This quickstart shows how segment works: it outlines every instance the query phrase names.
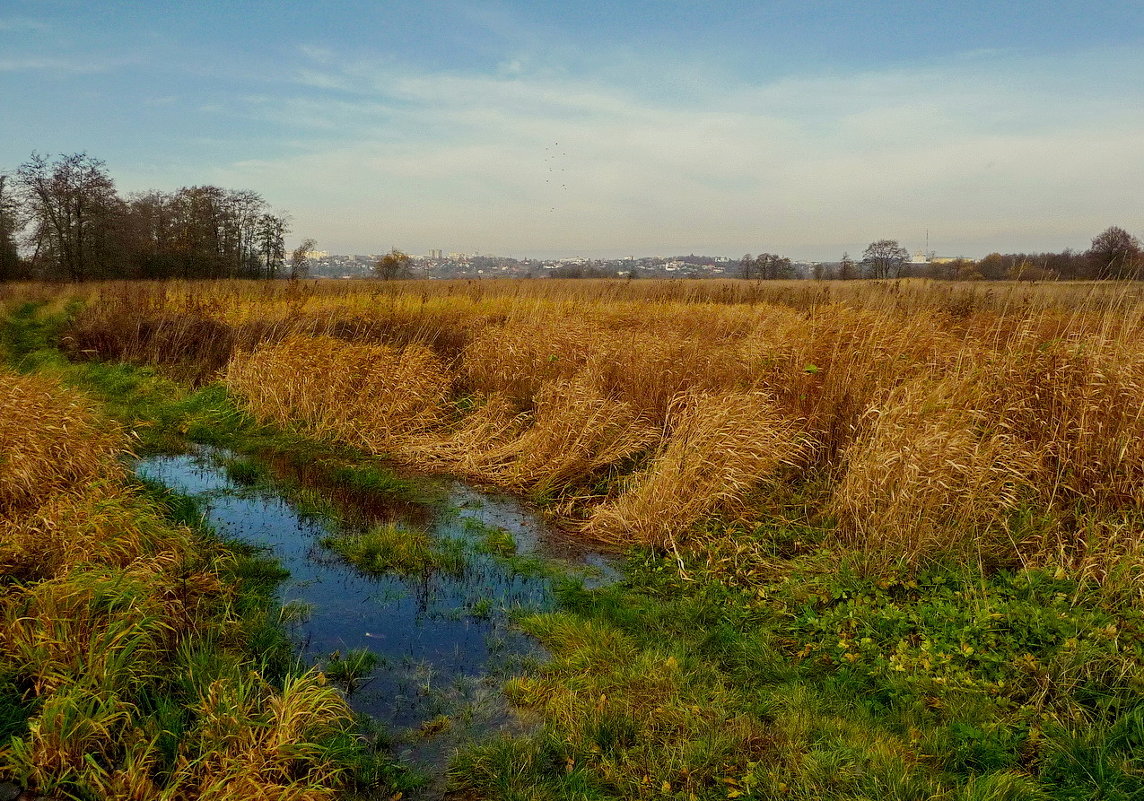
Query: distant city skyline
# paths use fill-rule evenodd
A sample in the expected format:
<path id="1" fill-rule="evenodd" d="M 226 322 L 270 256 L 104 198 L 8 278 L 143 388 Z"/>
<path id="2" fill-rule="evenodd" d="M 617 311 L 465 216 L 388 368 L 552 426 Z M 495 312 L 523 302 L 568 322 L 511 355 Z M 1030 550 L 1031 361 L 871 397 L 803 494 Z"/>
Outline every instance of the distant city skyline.
<path id="1" fill-rule="evenodd" d="M 573 2 L 541 6 L 520 0 L 291 3 L 153 3 L 8 0 L 0 11 L 0 171 L 12 171 L 33 153 L 85 152 L 104 160 L 122 193 L 207 184 L 254 190 L 292 219 L 291 244 L 312 236 L 329 253 L 474 252 L 524 258 L 707 255 L 732 257 L 766 250 L 808 262 L 859 256 L 870 241 L 893 238 L 913 252 L 929 245 L 939 255 L 979 257 L 991 252 L 1082 250 L 1110 224 L 1144 237 L 1144 5 L 1137 2 L 868 2 Z"/>

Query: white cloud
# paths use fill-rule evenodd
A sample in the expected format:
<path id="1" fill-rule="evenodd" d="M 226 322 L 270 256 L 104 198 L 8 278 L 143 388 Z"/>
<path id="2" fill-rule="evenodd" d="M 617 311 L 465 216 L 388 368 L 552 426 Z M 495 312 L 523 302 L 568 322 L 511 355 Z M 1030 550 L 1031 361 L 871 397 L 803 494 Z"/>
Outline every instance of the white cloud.
<path id="1" fill-rule="evenodd" d="M 929 227 L 940 250 L 971 253 L 994 248 L 1054 248 L 1084 244 L 1092 234 L 1114 221 L 1140 231 L 1144 220 L 1124 218 L 1143 207 L 1144 161 L 1139 154 L 1139 132 L 1144 130 L 1144 54 L 1134 51 L 1075 54 L 1067 59 L 1030 59 L 983 52 L 924 69 L 797 77 L 758 85 L 708 84 L 703 91 L 640 93 L 613 78 L 567 76 L 530 59 L 507 57 L 496 74 L 420 73 L 383 60 L 335 66 L 324 51 L 311 48 L 311 63 L 295 76 L 297 91 L 289 101 L 250 104 L 242 113 L 318 137 L 293 155 L 236 163 L 221 174 L 229 185 L 257 185 L 330 248 L 362 252 L 395 243 L 414 251 L 434 247 L 500 252 L 635 252 L 776 250 L 800 257 L 829 257 L 887 235 L 915 247 Z"/>

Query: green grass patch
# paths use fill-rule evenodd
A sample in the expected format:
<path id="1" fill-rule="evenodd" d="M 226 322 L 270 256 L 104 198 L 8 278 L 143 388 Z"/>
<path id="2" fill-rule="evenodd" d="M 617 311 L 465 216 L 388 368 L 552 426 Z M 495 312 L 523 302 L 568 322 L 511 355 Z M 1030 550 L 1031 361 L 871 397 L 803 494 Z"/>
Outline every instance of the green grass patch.
<path id="1" fill-rule="evenodd" d="M 331 481 L 351 491 L 376 494 L 416 502 L 426 502 L 428 498 L 419 484 L 400 477 L 392 471 L 373 464 L 363 464 L 347 459 L 342 461 L 327 454 L 324 464 Z"/>
<path id="2" fill-rule="evenodd" d="M 0 344 L 8 361 L 14 368 L 24 372 L 32 372 L 67 362 L 56 346 L 61 334 L 71 322 L 79 306 L 74 302 L 57 311 L 45 313 L 43 303 L 29 301 L 9 310 L 0 333 Z"/>
<path id="3" fill-rule="evenodd" d="M 354 692 L 369 680 L 371 672 L 376 668 L 379 662 L 379 658 L 373 651 L 363 648 L 349 650 L 345 653 L 333 652 L 322 664 L 322 669 L 327 678 L 343 687 L 349 693 Z"/>
<path id="4" fill-rule="evenodd" d="M 224 473 L 229 480 L 238 486 L 250 487 L 269 481 L 269 473 L 262 465 L 255 461 L 245 457 L 228 457 L 221 462 Z"/>
<path id="5" fill-rule="evenodd" d="M 591 591 L 572 581 L 557 585 L 561 611 L 524 617 L 521 622 L 554 656 L 507 687 L 514 701 L 543 721 L 534 735 L 484 742 L 460 753 L 450 772 L 456 789 L 483 797 L 529 799 L 724 798 L 861 799 L 1132 799 L 1144 796 L 1144 624 L 1137 604 L 1126 605 L 1075 576 L 1031 570 L 984 573 L 974 568 L 951 566 L 912 576 L 864 576 L 836 554 L 820 550 L 813 529 L 749 531 L 716 538 L 685 561 L 685 579 L 674 559 L 644 553 L 630 560 L 625 583 Z"/>
<path id="6" fill-rule="evenodd" d="M 470 617 L 480 620 L 487 620 L 492 616 L 495 610 L 495 602 L 490 598 L 480 598 L 467 605 L 466 614 Z"/>
<path id="7" fill-rule="evenodd" d="M 483 527 L 477 547 L 481 552 L 507 559 L 517 556 L 518 546 L 512 533 L 502 528 L 492 527 Z"/>
<path id="8" fill-rule="evenodd" d="M 463 544 L 457 541 L 436 539 L 426 531 L 395 523 L 374 525 L 362 532 L 345 532 L 323 538 L 322 544 L 337 553 L 347 561 L 365 572 L 379 574 L 393 572 L 403 575 L 422 575 L 438 571 L 455 574 L 463 572 L 466 562 Z"/>

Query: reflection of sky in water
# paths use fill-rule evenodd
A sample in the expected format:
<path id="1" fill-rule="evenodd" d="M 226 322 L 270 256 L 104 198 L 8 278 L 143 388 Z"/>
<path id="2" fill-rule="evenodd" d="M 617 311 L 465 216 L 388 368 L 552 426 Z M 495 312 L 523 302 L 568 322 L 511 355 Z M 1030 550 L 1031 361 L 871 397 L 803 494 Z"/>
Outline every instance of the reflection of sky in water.
<path id="1" fill-rule="evenodd" d="M 267 549 L 291 573 L 279 590 L 282 602 L 303 602 L 313 610 L 296 628 L 304 654 L 315 661 L 334 652 L 366 647 L 383 659 L 372 681 L 349 699 L 355 708 L 397 728 L 415 725 L 444 711 L 442 698 L 465 701 L 482 692 L 477 679 L 484 674 L 503 674 L 523 657 L 540 655 L 538 646 L 508 624 L 506 611 L 518 608 L 543 609 L 552 604 L 549 579 L 515 575 L 496 559 L 482 554 L 469 554 L 464 574 L 457 576 L 434 573 L 422 577 L 368 576 L 345 564 L 319 545 L 320 538 L 331 531 L 331 522 L 300 514 L 272 491 L 239 487 L 228 479 L 210 450 L 198 454 L 154 457 L 138 463 L 137 472 L 176 491 L 202 499 L 207 520 L 221 535 Z M 446 504 L 432 518 L 431 531 L 439 537 L 472 538 L 466 519 L 511 531 L 521 553 L 548 552 L 552 535 L 526 510 L 510 498 L 484 495 L 458 482 L 450 482 Z M 590 564 L 592 555 L 560 548 L 561 562 Z M 488 617 L 473 617 L 465 611 L 487 599 L 493 605 Z M 598 582 L 614 575 L 604 564 L 593 579 Z"/>

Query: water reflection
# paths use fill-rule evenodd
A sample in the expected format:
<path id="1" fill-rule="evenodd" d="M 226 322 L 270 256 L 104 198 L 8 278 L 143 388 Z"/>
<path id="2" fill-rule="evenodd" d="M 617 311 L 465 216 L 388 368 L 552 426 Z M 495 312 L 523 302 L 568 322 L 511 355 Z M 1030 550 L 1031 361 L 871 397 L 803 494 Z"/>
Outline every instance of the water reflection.
<path id="1" fill-rule="evenodd" d="M 510 625 L 513 610 L 550 608 L 553 582 L 547 574 L 522 574 L 495 557 L 469 548 L 465 568 L 457 576 L 435 571 L 418 576 L 365 575 L 318 544 L 340 526 L 362 526 L 396 519 L 427 527 L 433 535 L 474 542 L 493 528 L 511 532 L 520 553 L 560 558 L 568 568 L 581 569 L 589 583 L 609 581 L 615 574 L 602 557 L 567 544 L 513 499 L 489 495 L 452 480 L 436 487 L 443 502 L 429 510 L 372 498 L 357 503 L 322 492 L 330 500 L 352 505 L 342 523 L 299 511 L 273 488 L 240 486 L 229 478 L 222 464 L 231 454 L 204 447 L 188 454 L 151 457 L 136 464 L 137 473 L 202 502 L 206 520 L 221 535 L 267 550 L 291 573 L 278 589 L 282 604 L 305 604 L 310 614 L 294 625 L 302 653 L 312 664 L 355 649 L 367 648 L 380 658 L 371 679 L 350 696 L 351 705 L 394 729 L 409 729 L 464 708 L 467 725 L 485 730 L 515 725 L 496 692 L 507 674 L 518 671 L 524 661 L 543 657 L 537 644 Z M 417 742 L 406 749 L 412 759 L 436 761 L 443 746 Z"/>

